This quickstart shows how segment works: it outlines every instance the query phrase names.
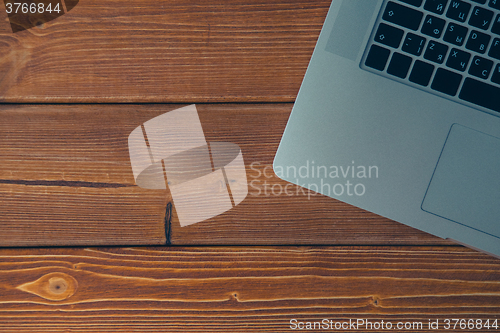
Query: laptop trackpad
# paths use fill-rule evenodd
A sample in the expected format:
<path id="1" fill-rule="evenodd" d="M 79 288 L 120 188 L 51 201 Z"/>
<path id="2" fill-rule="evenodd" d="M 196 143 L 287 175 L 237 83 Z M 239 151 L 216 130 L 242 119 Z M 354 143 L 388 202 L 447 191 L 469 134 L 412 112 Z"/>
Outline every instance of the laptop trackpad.
<path id="1" fill-rule="evenodd" d="M 500 237 L 500 139 L 454 123 L 451 129 L 421 207 L 425 211 L 498 237 Z"/>

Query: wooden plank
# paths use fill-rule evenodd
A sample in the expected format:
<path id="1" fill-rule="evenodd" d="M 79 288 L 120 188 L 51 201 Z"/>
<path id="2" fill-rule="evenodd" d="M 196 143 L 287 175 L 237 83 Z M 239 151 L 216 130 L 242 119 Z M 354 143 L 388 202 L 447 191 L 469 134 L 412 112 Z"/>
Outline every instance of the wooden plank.
<path id="1" fill-rule="evenodd" d="M 141 189 L 135 185 L 128 153 L 128 135 L 135 128 L 149 119 L 179 107 L 179 105 L 152 105 L 1 105 L 0 110 L 0 218 L 0 246 L 166 244 L 268 244 L 451 244 L 446 241 L 324 196 L 314 195 L 295 186 L 289 187 L 294 194 L 264 195 L 263 183 L 284 187 L 289 184 L 277 178 L 272 171 L 272 161 L 291 109 L 292 104 L 211 104 L 198 106 L 198 112 L 207 141 L 225 141 L 238 144 L 242 151 L 250 187 L 248 196 L 242 203 L 225 213 L 197 224 L 181 228 L 174 208 L 169 220 L 166 207 L 171 200 L 170 191 Z M 165 216 L 169 222 L 165 231 Z"/>
<path id="2" fill-rule="evenodd" d="M 135 186 L 128 156 L 127 140 L 129 132 L 147 119 L 148 115 L 142 114 L 132 107 L 108 106 L 104 110 L 98 106 L 37 106 L 3 105 L 0 109 L 0 205 L 0 246 L 107 245 L 152 244 L 166 244 L 165 224 L 166 206 L 170 199 L 165 190 L 145 190 Z"/>
<path id="3" fill-rule="evenodd" d="M 372 322 L 422 323 L 422 329 L 414 328 L 410 332 L 431 332 L 429 321 L 439 320 L 439 331 L 444 331 L 445 319 L 456 318 L 467 321 L 471 319 L 500 320 L 500 260 L 460 247 L 279 247 L 275 248 L 247 247 L 132 248 L 0 250 L 0 331 L 31 332 L 89 332 L 93 331 L 120 332 L 128 331 L 155 332 L 282 332 L 290 330 L 290 321 L 294 319 L 300 322 L 330 320 L 337 322 L 362 319 Z M 382 332 L 403 331 L 394 329 L 371 329 Z M 467 332 L 482 332 L 486 329 L 473 328 Z M 460 328 L 445 331 L 464 332 Z M 369 331 L 361 326 L 358 331 Z"/>
<path id="4" fill-rule="evenodd" d="M 111 245 L 152 244 L 160 245 L 166 243 L 165 223 L 166 203 L 165 191 L 146 191 L 136 187 L 83 187 L 77 184 L 59 185 L 22 185 L 0 184 L 0 203 L 0 246 L 46 246 Z"/>
<path id="5" fill-rule="evenodd" d="M 161 2 L 150 0 L 133 1 L 129 0 L 84 0 L 68 13 L 54 20 L 29 30 L 13 34 L 4 9 L 0 10 L 0 102 L 81 102 L 90 103 L 113 102 L 184 102 L 269 101 L 294 101 L 331 1 L 277 0 L 248 1 L 236 0 L 222 3 L 218 1 L 170 0 Z"/>

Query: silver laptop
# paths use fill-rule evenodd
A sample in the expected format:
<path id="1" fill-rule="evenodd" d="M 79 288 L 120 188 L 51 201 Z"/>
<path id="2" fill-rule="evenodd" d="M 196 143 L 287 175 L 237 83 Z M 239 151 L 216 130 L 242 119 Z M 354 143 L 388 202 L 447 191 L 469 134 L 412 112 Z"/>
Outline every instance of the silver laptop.
<path id="1" fill-rule="evenodd" d="M 274 161 L 274 172 L 285 180 L 443 238 L 447 238 L 500 257 L 500 0 L 333 0 Z"/>

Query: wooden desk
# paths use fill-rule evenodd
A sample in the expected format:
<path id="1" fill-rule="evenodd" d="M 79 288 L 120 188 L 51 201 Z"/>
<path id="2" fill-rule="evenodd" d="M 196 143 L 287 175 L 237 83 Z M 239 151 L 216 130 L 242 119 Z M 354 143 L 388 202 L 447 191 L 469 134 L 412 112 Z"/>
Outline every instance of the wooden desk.
<path id="1" fill-rule="evenodd" d="M 82 1 L 71 12 L 38 28 L 12 34 L 2 7 L 0 11 L 0 159 L 0 247 L 0 331 L 55 332 L 81 331 L 256 332 L 290 331 L 290 321 L 357 320 L 424 323 L 422 331 L 430 331 L 427 320 L 462 319 L 500 319 L 500 261 L 326 197 L 296 190 L 294 196 L 262 190 L 285 184 L 271 172 L 272 161 L 330 1 L 233 1 L 224 4 L 214 1 Z M 241 204 L 226 213 L 195 225 L 181 228 L 168 190 L 143 190 L 134 185 L 126 141 L 131 130 L 156 115 L 196 102 L 207 141 L 228 141 L 240 145 L 246 164 L 251 193 Z"/>

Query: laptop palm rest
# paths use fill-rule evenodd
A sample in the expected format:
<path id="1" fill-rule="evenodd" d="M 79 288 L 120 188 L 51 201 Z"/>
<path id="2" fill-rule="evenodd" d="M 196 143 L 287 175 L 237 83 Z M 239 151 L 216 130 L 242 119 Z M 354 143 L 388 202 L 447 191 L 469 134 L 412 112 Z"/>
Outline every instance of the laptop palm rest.
<path id="1" fill-rule="evenodd" d="M 371 0 L 360 0 L 354 1 L 343 1 L 339 10 L 338 16 L 335 22 L 325 50 L 327 51 L 354 61 L 357 57 L 362 45 L 363 40 L 369 27 L 369 24 L 377 5 L 377 1 Z"/>
<path id="2" fill-rule="evenodd" d="M 422 204 L 421 208 L 427 212 L 500 238 L 500 139 L 471 129 L 455 123 L 450 131 Z"/>

